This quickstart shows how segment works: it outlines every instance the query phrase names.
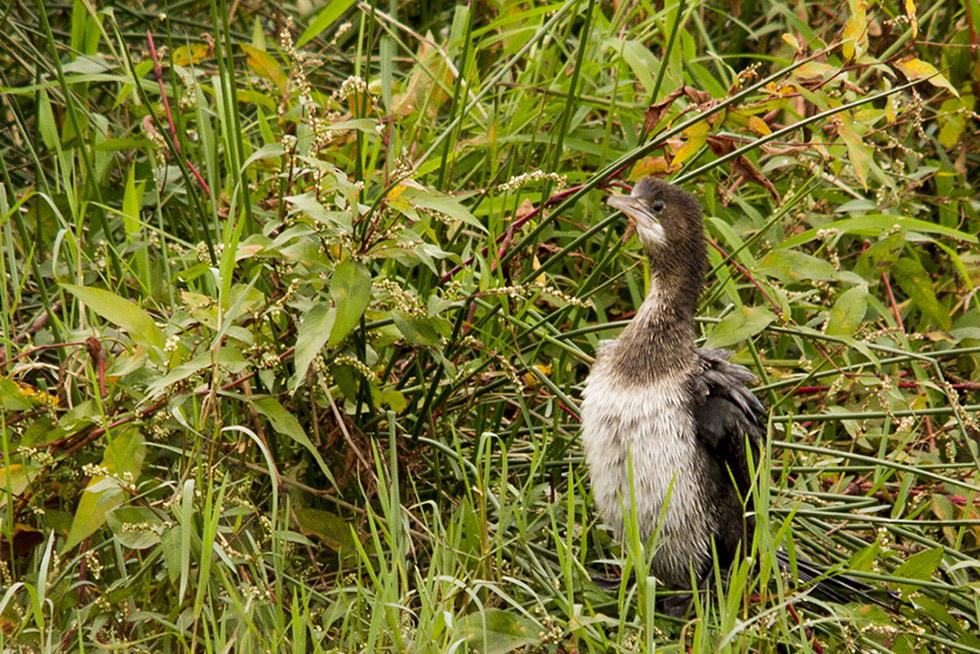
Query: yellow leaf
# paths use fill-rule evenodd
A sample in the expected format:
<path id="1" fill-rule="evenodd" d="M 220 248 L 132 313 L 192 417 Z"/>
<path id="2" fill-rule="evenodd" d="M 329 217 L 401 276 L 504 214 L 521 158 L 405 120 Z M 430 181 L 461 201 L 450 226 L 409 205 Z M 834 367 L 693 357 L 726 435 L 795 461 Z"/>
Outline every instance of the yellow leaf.
<path id="1" fill-rule="evenodd" d="M 546 274 L 542 272 L 535 279 L 535 283 L 540 286 L 545 286 L 547 283 Z M 536 270 L 540 269 L 541 265 L 538 258 L 535 254 L 532 259 L 532 270 Z"/>
<path id="2" fill-rule="evenodd" d="M 849 0 L 851 15 L 843 31 L 843 43 L 842 50 L 845 60 L 849 61 L 863 56 L 867 49 L 867 40 L 868 26 L 864 0 Z"/>
<path id="3" fill-rule="evenodd" d="M 700 121 L 683 131 L 688 140 L 683 147 L 675 154 L 671 164 L 671 168 L 679 166 L 696 154 L 706 142 L 710 127 L 706 121 Z"/>
<path id="4" fill-rule="evenodd" d="M 958 92 L 952 85 L 932 64 L 923 61 L 913 56 L 898 62 L 897 66 L 910 81 L 920 80 L 924 79 L 934 86 L 948 90 L 957 97 L 960 97 Z"/>
<path id="5" fill-rule="evenodd" d="M 287 77 L 277 62 L 270 55 L 263 51 L 248 45 L 241 46 L 247 55 L 247 63 L 249 67 L 255 74 L 276 84 L 280 89 L 284 89 L 287 81 Z"/>
<path id="6" fill-rule="evenodd" d="M 835 72 L 836 68 L 830 65 L 820 62 L 812 61 L 804 64 L 793 70 L 793 76 L 799 79 L 813 79 L 822 78 Z"/>
<path id="7" fill-rule="evenodd" d="M 655 157 L 646 157 L 637 161 L 626 177 L 631 180 L 637 180 L 655 174 L 660 174 L 670 172 L 675 172 L 679 167 L 669 167 L 664 156 L 657 156 Z"/>
<path id="8" fill-rule="evenodd" d="M 785 32 L 782 36 L 782 40 L 793 48 L 798 52 L 803 51 L 797 39 L 794 35 Z"/>
<path id="9" fill-rule="evenodd" d="M 530 371 L 524 374 L 524 380 L 526 387 L 531 388 L 537 387 L 541 383 L 538 376 Z M 552 364 L 543 365 L 541 364 L 537 364 L 532 367 L 537 370 L 542 376 L 550 376 L 552 369 Z"/>
<path id="10" fill-rule="evenodd" d="M 192 46 L 181 46 L 174 51 L 173 60 L 174 64 L 181 66 L 186 66 L 191 63 L 198 64 L 208 55 L 209 49 L 207 44 L 199 44 Z"/>
<path id="11" fill-rule="evenodd" d="M 749 116 L 749 127 L 758 134 L 765 135 L 771 134 L 771 130 L 765 121 L 757 116 Z"/>
<path id="12" fill-rule="evenodd" d="M 912 33 L 912 38 L 916 39 L 918 31 L 917 12 L 914 0 L 905 0 L 905 10 L 907 18 L 908 18 Z"/>

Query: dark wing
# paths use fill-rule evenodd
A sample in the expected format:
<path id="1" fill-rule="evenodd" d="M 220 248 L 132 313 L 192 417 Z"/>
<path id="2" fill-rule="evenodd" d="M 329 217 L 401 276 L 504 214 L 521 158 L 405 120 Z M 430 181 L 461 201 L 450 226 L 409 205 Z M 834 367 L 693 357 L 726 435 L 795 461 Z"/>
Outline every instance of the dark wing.
<path id="1" fill-rule="evenodd" d="M 694 379 L 695 401 L 694 413 L 698 438 L 723 470 L 729 471 L 743 500 L 747 497 L 752 484 L 749 445 L 752 463 L 758 464 L 765 431 L 766 409 L 751 391 L 748 385 L 756 383 L 756 377 L 744 367 L 729 362 L 730 351 L 704 348 L 698 351 L 699 367 Z"/>

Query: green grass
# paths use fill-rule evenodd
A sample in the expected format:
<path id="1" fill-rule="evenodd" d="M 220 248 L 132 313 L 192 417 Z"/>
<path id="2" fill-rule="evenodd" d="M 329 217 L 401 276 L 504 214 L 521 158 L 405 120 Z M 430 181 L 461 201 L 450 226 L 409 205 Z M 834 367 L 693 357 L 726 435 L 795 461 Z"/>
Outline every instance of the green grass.
<path id="1" fill-rule="evenodd" d="M 976 295 L 978 210 L 976 2 L 807 4 L 759 3 L 483 3 L 446 7 L 424 2 L 373 6 L 338 0 L 311 8 L 227 2 L 103 6 L 38 1 L 4 8 L 0 66 L 0 349 L 0 648 L 16 651 L 339 651 L 573 652 L 980 651 L 980 453 L 977 446 L 980 316 Z M 577 399 L 599 340 L 615 336 L 644 296 L 648 271 L 634 240 L 602 201 L 607 191 L 655 172 L 695 192 L 703 204 L 712 267 L 699 315 L 703 343 L 730 348 L 756 375 L 773 415 L 756 494 L 759 524 L 748 559 L 697 599 L 687 620 L 655 613 L 662 590 L 646 574 L 610 593 L 590 581 L 603 560 L 644 571 L 656 543 L 616 543 L 597 521 L 578 438 Z M 823 603 L 784 578 L 773 562 L 779 546 L 899 594 L 896 609 Z"/>

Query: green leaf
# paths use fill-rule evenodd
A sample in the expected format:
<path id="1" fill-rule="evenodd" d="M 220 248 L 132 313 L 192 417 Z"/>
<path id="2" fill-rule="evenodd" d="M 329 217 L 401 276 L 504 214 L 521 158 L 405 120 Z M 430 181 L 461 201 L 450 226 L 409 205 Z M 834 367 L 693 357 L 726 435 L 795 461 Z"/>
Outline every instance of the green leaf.
<path id="1" fill-rule="evenodd" d="M 836 281 L 839 277 L 839 273 L 828 261 L 791 249 L 780 248 L 769 253 L 755 271 L 776 279 L 785 284 L 791 283 L 803 280 Z"/>
<path id="2" fill-rule="evenodd" d="M 641 42 L 634 40 L 610 39 L 603 43 L 609 49 L 621 55 L 632 73 L 643 87 L 646 93 L 652 93 L 655 86 L 655 79 L 652 73 L 660 68 L 660 63 L 651 51 Z M 655 102 L 658 98 L 652 98 Z"/>
<path id="3" fill-rule="evenodd" d="M 137 240 L 140 233 L 139 213 L 143 195 L 144 186 L 144 182 L 140 182 L 137 186 L 135 179 L 136 164 L 134 160 L 131 164 L 128 176 L 126 181 L 122 205 L 122 210 L 127 240 Z"/>
<path id="4" fill-rule="evenodd" d="M 354 4 L 354 0 L 331 0 L 320 12 L 314 20 L 301 35 L 295 44 L 297 48 L 301 47 L 314 38 L 335 22 Z"/>
<path id="5" fill-rule="evenodd" d="M 413 344 L 421 345 L 438 348 L 440 343 L 439 334 L 435 328 L 431 325 L 431 320 L 424 320 L 412 319 L 398 312 L 392 312 L 392 318 L 395 326 L 406 340 Z"/>
<path id="6" fill-rule="evenodd" d="M 117 480 L 126 477 L 131 478 L 134 484 L 139 475 L 146 452 L 145 444 L 139 429 L 133 426 L 127 426 L 120 430 L 111 438 L 103 456 L 101 465 L 108 471 L 109 475 L 96 475 L 92 477 L 78 504 L 70 530 L 61 551 L 66 553 L 105 524 L 107 513 L 122 503 L 128 497 Z"/>
<path id="7" fill-rule="evenodd" d="M 846 145 L 854 171 L 865 190 L 867 190 L 867 179 L 870 168 L 870 163 L 873 159 L 873 150 L 865 144 L 852 126 L 853 121 L 845 118 L 837 124 L 838 133 Z"/>
<path id="8" fill-rule="evenodd" d="M 894 570 L 893 576 L 918 580 L 929 580 L 941 562 L 945 551 L 944 547 L 940 546 L 933 549 L 920 552 L 912 556 Z M 906 596 L 919 589 L 918 585 L 908 584 L 900 584 L 899 587 L 902 593 Z"/>
<path id="9" fill-rule="evenodd" d="M 461 204 L 451 197 L 442 195 L 436 195 L 426 190 L 413 187 L 406 187 L 400 197 L 414 206 L 439 212 L 458 220 L 485 233 L 488 231 L 473 214 Z"/>
<path id="10" fill-rule="evenodd" d="M 0 409 L 7 411 L 26 411 L 31 409 L 39 403 L 39 399 L 31 396 L 29 393 L 25 393 L 23 388 L 13 381 L 0 377 Z"/>
<path id="11" fill-rule="evenodd" d="M 400 413 L 407 408 L 407 402 L 403 394 L 394 388 L 389 388 L 380 392 L 379 397 L 379 402 L 382 404 L 386 404 L 396 413 Z"/>
<path id="12" fill-rule="evenodd" d="M 897 226 L 908 232 L 916 232 L 922 234 L 938 234 L 961 240 L 973 244 L 979 242 L 975 235 L 942 225 L 904 216 L 892 214 L 870 214 L 866 216 L 850 217 L 823 225 L 819 228 L 810 229 L 783 242 L 782 247 L 787 249 L 796 247 L 817 239 L 819 230 L 836 230 L 841 234 L 852 234 L 862 236 L 878 237 L 885 231 Z"/>
<path id="13" fill-rule="evenodd" d="M 364 265 L 348 259 L 338 264 L 330 283 L 330 294 L 334 301 L 336 310 L 336 316 L 327 345 L 331 346 L 335 345 L 348 335 L 361 318 L 371 299 L 371 286 L 372 282 L 370 273 Z"/>
<path id="14" fill-rule="evenodd" d="M 60 144 L 60 140 L 57 123 L 55 118 L 47 92 L 45 90 L 41 90 L 38 95 L 39 102 L 38 113 L 38 126 L 42 141 L 47 149 L 54 151 Z"/>
<path id="15" fill-rule="evenodd" d="M 176 383 L 189 377 L 200 370 L 213 366 L 216 361 L 223 367 L 235 369 L 240 367 L 245 361 L 239 349 L 229 346 L 220 348 L 220 350 L 207 350 L 199 354 L 189 361 L 175 367 L 165 375 L 154 380 L 147 386 L 146 393 L 147 399 L 152 399 L 166 392 Z"/>
<path id="16" fill-rule="evenodd" d="M 541 627 L 533 621 L 517 614 L 499 609 L 488 609 L 468 614 L 461 619 L 457 627 L 457 634 L 466 640 L 471 651 L 478 651 L 482 654 L 506 654 L 519 648 L 541 644 Z"/>
<path id="17" fill-rule="evenodd" d="M 868 293 L 867 286 L 861 285 L 844 292 L 836 301 L 829 313 L 829 318 L 826 330 L 826 334 L 837 335 L 848 335 L 853 333 L 861 323 L 867 311 L 867 297 Z"/>
<path id="18" fill-rule="evenodd" d="M 163 529 L 161 519 L 152 509 L 145 507 L 120 507 L 107 514 L 107 522 L 115 537 L 122 545 L 131 549 L 147 549 L 160 543 Z"/>
<path id="19" fill-rule="evenodd" d="M 913 600 L 917 616 L 924 613 L 938 622 L 946 625 L 956 631 L 959 636 L 956 641 L 958 646 L 964 647 L 964 652 L 966 647 L 977 649 L 980 645 L 980 639 L 976 635 L 965 630 L 958 620 L 951 615 L 943 603 L 920 593 Z"/>
<path id="20" fill-rule="evenodd" d="M 880 239 L 862 252 L 854 266 L 854 271 L 870 283 L 877 283 L 880 279 L 882 273 L 887 272 L 890 268 L 900 257 L 905 247 L 906 235 L 904 231 L 898 230 L 897 232 Z"/>
<path id="21" fill-rule="evenodd" d="M 305 379 L 308 368 L 317 355 L 325 345 L 331 333 L 337 314 L 337 309 L 321 303 L 316 305 L 308 311 L 300 325 L 295 347 L 295 372 L 289 383 L 289 388 L 294 391 Z"/>
<path id="22" fill-rule="evenodd" d="M 332 474 L 315 446 L 309 438 L 298 420 L 281 405 L 275 398 L 268 397 L 254 401 L 253 406 L 259 413 L 267 418 L 275 431 L 292 439 L 309 451 L 326 477 L 336 486 L 336 483 Z"/>
<path id="23" fill-rule="evenodd" d="M 928 273 L 917 260 L 910 258 L 903 258 L 893 264 L 891 271 L 902 290 L 919 310 L 935 324 L 948 332 L 951 326 L 950 313 L 941 307 L 933 288 L 934 284 Z"/>
<path id="24" fill-rule="evenodd" d="M 335 513 L 312 508 L 294 507 L 294 512 L 302 534 L 308 537 L 318 539 L 331 549 L 338 552 L 356 553 L 356 544 L 352 535 L 350 522 Z"/>
<path id="25" fill-rule="evenodd" d="M 706 347 L 726 347 L 751 337 L 763 330 L 776 319 L 775 315 L 767 309 L 760 307 L 742 307 L 736 309 L 717 324 L 707 339 Z"/>
<path id="26" fill-rule="evenodd" d="M 107 290 L 61 283 L 62 288 L 68 291 L 103 318 L 127 331 L 135 342 L 145 347 L 153 358 L 159 361 L 163 360 L 162 351 L 166 341 L 166 336 L 149 314 L 137 305 Z"/>

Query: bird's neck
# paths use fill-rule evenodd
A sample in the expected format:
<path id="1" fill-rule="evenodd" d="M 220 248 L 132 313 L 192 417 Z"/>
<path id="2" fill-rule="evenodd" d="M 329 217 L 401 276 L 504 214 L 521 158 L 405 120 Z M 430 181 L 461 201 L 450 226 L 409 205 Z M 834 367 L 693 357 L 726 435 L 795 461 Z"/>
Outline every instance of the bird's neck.
<path id="1" fill-rule="evenodd" d="M 694 319 L 701 283 L 701 279 L 687 279 L 683 276 L 673 276 L 654 274 L 651 278 L 649 293 L 632 320 L 618 339 L 616 348 L 617 368 L 634 383 L 648 383 L 671 376 L 675 376 L 689 369 L 696 355 Z"/>

